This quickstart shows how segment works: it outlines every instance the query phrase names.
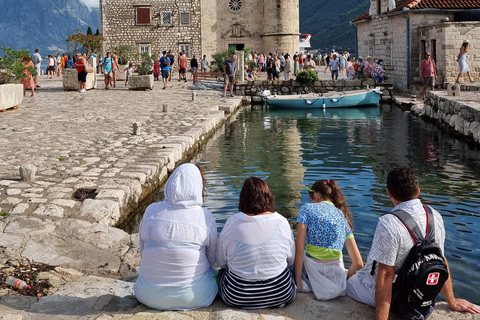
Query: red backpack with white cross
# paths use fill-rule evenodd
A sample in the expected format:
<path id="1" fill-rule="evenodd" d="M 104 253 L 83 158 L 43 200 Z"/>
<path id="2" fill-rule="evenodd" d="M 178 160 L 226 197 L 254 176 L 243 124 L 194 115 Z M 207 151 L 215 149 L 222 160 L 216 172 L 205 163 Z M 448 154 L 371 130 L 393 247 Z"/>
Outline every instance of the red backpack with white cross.
<path id="1" fill-rule="evenodd" d="M 419 320 L 426 319 L 433 311 L 435 300 L 450 275 L 439 245 L 435 241 L 435 226 L 432 208 L 428 206 L 424 206 L 427 221 L 426 226 L 425 237 L 414 220 L 407 212 L 400 210 L 396 210 L 389 213 L 395 215 L 405 226 L 415 243 L 401 268 L 393 285 L 391 306 L 391 310 L 396 314 L 408 319 L 415 319 Z"/>

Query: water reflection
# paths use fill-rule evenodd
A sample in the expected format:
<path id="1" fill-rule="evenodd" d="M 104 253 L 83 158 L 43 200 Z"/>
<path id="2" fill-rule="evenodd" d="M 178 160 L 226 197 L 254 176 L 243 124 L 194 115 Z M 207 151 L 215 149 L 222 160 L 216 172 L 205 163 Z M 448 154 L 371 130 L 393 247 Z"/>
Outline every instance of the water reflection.
<path id="1" fill-rule="evenodd" d="M 480 265 L 480 241 L 473 236 L 473 227 L 479 216 L 480 190 L 477 182 L 480 177 L 480 172 L 475 164 L 480 156 L 479 151 L 438 131 L 436 127 L 388 106 L 382 109 L 374 108 L 329 110 L 245 112 L 238 115 L 237 121 L 224 129 L 226 134 L 213 142 L 198 158 L 205 167 L 208 180 L 208 196 L 205 205 L 210 208 L 216 217 L 220 231 L 228 217 L 237 212 L 238 197 L 244 178 L 254 175 L 267 180 L 276 198 L 276 210 L 293 221 L 301 205 L 309 201 L 304 187 L 321 178 L 337 179 L 346 194 L 354 215 L 357 241 L 365 259 L 368 253 L 378 217 L 391 209 L 392 205 L 385 191 L 386 176 L 393 165 L 406 165 L 415 169 L 420 181 L 422 200 L 440 210 L 444 218 L 447 232 L 446 254 L 452 267 L 456 293 L 479 303 L 479 292 L 480 278 L 476 273 Z"/>

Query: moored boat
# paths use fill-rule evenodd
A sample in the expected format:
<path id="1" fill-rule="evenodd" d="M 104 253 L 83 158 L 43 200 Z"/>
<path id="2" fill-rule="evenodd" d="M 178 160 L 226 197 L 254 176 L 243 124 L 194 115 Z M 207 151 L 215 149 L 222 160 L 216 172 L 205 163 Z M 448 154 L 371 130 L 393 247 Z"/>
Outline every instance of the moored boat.
<path id="1" fill-rule="evenodd" d="M 372 88 L 372 89 L 335 92 L 328 92 L 324 94 L 311 93 L 299 95 L 274 95 L 264 94 L 264 97 L 270 107 L 283 108 L 307 108 L 311 109 L 318 108 L 339 108 L 350 107 L 371 106 L 378 105 L 381 97 L 381 92 L 379 88 Z"/>

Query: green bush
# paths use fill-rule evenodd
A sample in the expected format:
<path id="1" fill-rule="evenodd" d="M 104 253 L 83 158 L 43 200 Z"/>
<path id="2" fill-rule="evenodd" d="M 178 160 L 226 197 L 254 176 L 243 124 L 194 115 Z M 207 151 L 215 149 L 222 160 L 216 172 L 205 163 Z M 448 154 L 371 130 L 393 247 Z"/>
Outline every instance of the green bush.
<path id="1" fill-rule="evenodd" d="M 117 56 L 119 65 L 127 65 L 130 60 L 132 59 L 133 55 L 133 47 L 129 45 L 120 45 L 116 47 L 115 47 L 113 51 Z"/>
<path id="2" fill-rule="evenodd" d="M 235 50 L 232 48 L 220 53 L 216 53 L 212 55 L 213 61 L 211 61 L 211 69 L 215 72 L 223 72 L 225 60 L 227 60 L 227 59 L 235 54 Z"/>
<path id="3" fill-rule="evenodd" d="M 22 79 L 28 77 L 22 72 L 27 69 L 32 76 L 36 76 L 36 68 L 32 67 L 25 67 L 22 61 L 23 58 L 29 56 L 29 50 L 14 50 L 8 47 L 4 46 L 0 48 L 4 51 L 4 57 L 0 56 L 0 84 L 7 83 L 19 83 Z"/>
<path id="4" fill-rule="evenodd" d="M 135 71 L 140 75 L 147 75 L 151 71 L 153 63 L 153 61 L 148 52 L 146 52 L 140 55 L 138 60 L 142 61 L 141 64 L 135 66 Z"/>
<path id="5" fill-rule="evenodd" d="M 312 84 L 316 81 L 320 81 L 319 80 L 317 73 L 313 70 L 307 70 L 299 72 L 296 78 L 296 81 L 303 85 Z"/>

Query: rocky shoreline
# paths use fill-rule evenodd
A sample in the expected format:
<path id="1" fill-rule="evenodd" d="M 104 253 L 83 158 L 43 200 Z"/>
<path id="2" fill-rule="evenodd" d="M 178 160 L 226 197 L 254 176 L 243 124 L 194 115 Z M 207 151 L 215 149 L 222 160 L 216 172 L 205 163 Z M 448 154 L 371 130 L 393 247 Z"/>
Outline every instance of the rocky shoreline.
<path id="1" fill-rule="evenodd" d="M 133 295 L 132 285 L 140 263 L 137 234 L 131 235 L 114 227 L 132 208 L 154 188 L 162 183 L 178 162 L 207 138 L 241 102 L 239 98 L 223 99 L 218 92 L 200 92 L 194 97 L 183 83 L 173 82 L 171 87 L 164 92 L 158 85 L 153 91 L 132 92 L 122 88 L 106 91 L 99 89 L 82 94 L 62 91 L 60 80 L 42 80 L 42 87 L 34 98 L 24 100 L 19 109 L 2 115 L 0 127 L 0 148 L 3 152 L 0 174 L 0 212 L 6 213 L 0 217 L 0 268 L 6 273 L 13 264 L 25 261 L 45 264 L 53 268 L 36 274 L 36 279 L 48 281 L 51 286 L 46 296 L 19 296 L 12 288 L 0 287 L 0 319 L 262 319 L 269 320 L 292 319 L 332 319 L 340 317 L 351 319 L 373 319 L 373 308 L 359 304 L 345 297 L 326 302 L 318 301 L 310 294 L 300 294 L 292 305 L 284 309 L 251 311 L 242 311 L 226 308 L 218 299 L 208 308 L 187 312 L 157 312 L 139 304 Z M 451 312 L 442 303 L 437 309 L 431 319 L 480 319 L 480 317 Z M 18 167 L 31 163 L 38 169 L 35 181 L 20 181 Z M 80 189 L 84 189 L 83 194 L 96 196 L 81 200 L 73 196 Z M 133 131 L 133 123 L 137 123 L 137 132 Z"/>

